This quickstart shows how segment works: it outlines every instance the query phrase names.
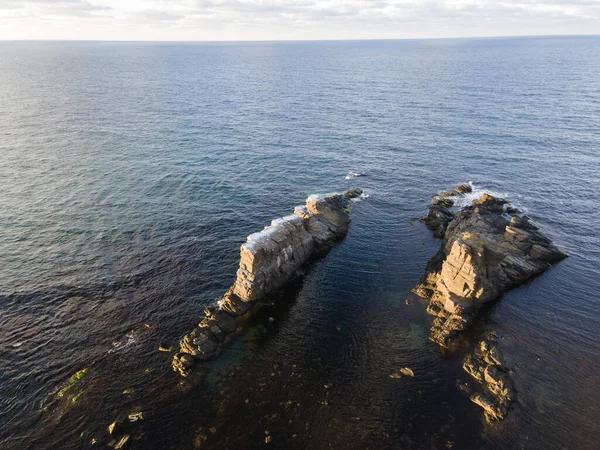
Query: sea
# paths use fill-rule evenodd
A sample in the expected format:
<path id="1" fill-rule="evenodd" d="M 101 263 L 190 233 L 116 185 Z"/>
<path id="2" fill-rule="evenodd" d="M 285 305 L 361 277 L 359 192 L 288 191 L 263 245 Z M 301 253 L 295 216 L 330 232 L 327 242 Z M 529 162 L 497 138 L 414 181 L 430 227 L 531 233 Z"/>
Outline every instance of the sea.
<path id="1" fill-rule="evenodd" d="M 479 39 L 293 42 L 155 43 L 136 42 L 0 42 L 0 449 L 70 449 L 105 448 L 109 423 L 140 411 L 144 418 L 129 425 L 130 449 L 597 449 L 600 437 L 600 36 Z M 487 332 L 496 332 L 517 390 L 517 398 L 505 421 L 489 427 L 468 394 L 478 386 L 461 368 L 468 348 L 445 352 L 427 338 L 432 318 L 425 313 L 426 302 L 410 293 L 441 244 L 419 220 L 437 192 L 471 182 L 475 193 L 464 202 L 487 192 L 504 197 L 527 214 L 570 256 L 538 277 L 507 293 L 481 316 L 469 337 L 473 346 Z M 307 196 L 341 191 L 360 186 L 368 196 L 353 204 L 350 233 L 323 258 L 313 261 L 294 282 L 247 321 L 221 357 L 184 378 L 172 371 L 170 350 L 233 283 L 244 239 L 304 202 Z M 415 376 L 389 376 L 409 367 Z M 80 370 L 83 379 L 68 382 Z"/>

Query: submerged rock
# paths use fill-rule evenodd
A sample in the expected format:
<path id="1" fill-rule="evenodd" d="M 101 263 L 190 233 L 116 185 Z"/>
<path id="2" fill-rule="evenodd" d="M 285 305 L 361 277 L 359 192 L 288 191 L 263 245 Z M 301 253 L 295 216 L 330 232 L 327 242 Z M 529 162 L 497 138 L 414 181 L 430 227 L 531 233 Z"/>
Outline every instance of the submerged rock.
<path id="1" fill-rule="evenodd" d="M 113 421 L 107 428 L 109 434 L 111 435 L 122 432 L 123 426 L 122 422 L 118 421 Z"/>
<path id="2" fill-rule="evenodd" d="M 184 337 L 180 342 L 180 352 L 188 354 L 196 359 L 203 360 L 211 358 L 216 352 L 218 344 L 216 340 L 208 330 L 204 328 L 197 327 L 189 334 Z"/>
<path id="3" fill-rule="evenodd" d="M 173 370 L 179 373 L 183 376 L 189 375 L 189 371 L 195 364 L 193 357 L 186 353 L 180 352 L 175 354 L 173 358 L 172 363 Z"/>
<path id="4" fill-rule="evenodd" d="M 398 373 L 393 373 L 389 375 L 390 378 L 399 379 L 403 377 L 403 376 L 408 377 L 414 377 L 414 373 L 411 368 L 405 367 L 407 368 L 401 368 Z"/>
<path id="5" fill-rule="evenodd" d="M 503 420 L 505 418 L 506 412 L 495 400 L 492 396 L 484 394 L 474 393 L 470 398 L 471 401 L 479 406 L 484 410 L 484 414 L 487 422 L 491 424 L 492 423 Z"/>
<path id="6" fill-rule="evenodd" d="M 128 416 L 128 420 L 131 422 L 135 422 L 139 420 L 143 420 L 144 418 L 143 412 L 141 411 L 137 411 L 139 412 L 134 412 L 129 414 Z"/>
<path id="7" fill-rule="evenodd" d="M 348 198 L 360 198 L 363 193 L 363 190 L 359 188 L 353 188 L 346 191 L 342 194 Z"/>
<path id="8" fill-rule="evenodd" d="M 68 392 L 82 380 L 86 377 L 89 369 L 85 368 L 80 370 L 71 376 L 68 381 L 66 385 L 57 392 L 56 398 L 61 398 L 65 396 Z"/>
<path id="9" fill-rule="evenodd" d="M 196 362 L 209 359 L 218 355 L 228 336 L 235 332 L 239 319 L 250 313 L 257 301 L 277 292 L 287 283 L 297 275 L 301 267 L 312 258 L 329 250 L 334 243 L 346 234 L 350 223 L 349 213 L 351 200 L 362 196 L 362 189 L 352 189 L 343 193 L 324 196 L 313 195 L 308 198 L 305 205 L 296 207 L 293 214 L 275 220 L 261 231 L 250 235 L 240 249 L 240 264 L 234 284 L 217 303 L 217 307 L 206 308 L 204 317 L 195 329 L 180 340 L 180 351 L 173 357 L 172 368 L 185 377 Z"/>
<path id="10" fill-rule="evenodd" d="M 484 193 L 481 198 L 454 214 L 449 209 L 435 204 L 430 207 L 427 216 L 422 219 L 429 228 L 434 230 L 434 236 L 443 238 L 441 249 L 430 261 L 420 283 L 413 291 L 421 297 L 431 299 L 427 311 L 436 317 L 431 332 L 431 339 L 443 346 L 447 346 L 451 338 L 468 328 L 477 311 L 485 304 L 499 298 L 502 293 L 547 270 L 553 263 L 563 259 L 567 256 L 550 242 L 526 216 L 508 216 L 504 209 L 507 201 Z"/>
<path id="11" fill-rule="evenodd" d="M 471 401 L 477 404 L 484 409 L 484 414 L 487 422 L 490 423 L 504 419 L 509 409 L 511 403 L 515 400 L 516 394 L 513 382 L 511 378 L 509 369 L 505 366 L 499 349 L 497 339 L 490 339 L 481 341 L 479 345 L 472 354 L 467 356 L 463 365 L 464 370 L 479 382 L 486 390 L 485 394 L 475 394 L 470 397 Z"/>
<path id="12" fill-rule="evenodd" d="M 114 448 L 115 450 L 119 450 L 127 448 L 129 444 L 130 439 L 130 435 L 126 434 L 115 444 Z"/>
<path id="13" fill-rule="evenodd" d="M 128 448 L 132 441 L 131 435 L 133 423 L 139 420 L 143 420 L 143 412 L 137 412 L 128 415 L 126 419 L 121 418 L 114 421 L 107 427 L 110 441 L 106 444 L 110 447 L 114 446 L 115 449 L 123 449 Z"/>

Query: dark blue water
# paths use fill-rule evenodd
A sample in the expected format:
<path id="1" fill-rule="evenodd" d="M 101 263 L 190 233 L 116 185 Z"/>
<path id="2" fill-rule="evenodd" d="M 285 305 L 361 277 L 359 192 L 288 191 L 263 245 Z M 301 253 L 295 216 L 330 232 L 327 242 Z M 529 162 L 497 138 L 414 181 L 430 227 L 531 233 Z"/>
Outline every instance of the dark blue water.
<path id="1" fill-rule="evenodd" d="M 600 37 L 474 40 L 208 44 L 108 43 L 0 43 L 0 448 L 86 448 L 116 416 L 142 408 L 146 419 L 134 429 L 135 448 L 255 448 L 264 445 L 267 431 L 275 448 L 488 448 L 509 449 L 594 448 L 600 436 L 600 324 L 600 251 L 598 194 L 600 187 Z M 505 422 L 491 429 L 483 424 L 481 412 L 457 386 L 469 378 L 460 368 L 465 353 L 443 354 L 427 337 L 429 322 L 424 303 L 409 294 L 439 244 L 418 221 L 434 192 L 465 182 L 505 196 L 529 214 L 571 256 L 541 276 L 505 296 L 481 321 L 472 339 L 490 328 L 500 333 L 518 391 L 518 401 Z M 371 197 L 354 205 L 351 233 L 326 257 L 310 267 L 304 279 L 251 323 L 223 357 L 184 383 L 169 368 L 171 355 L 156 351 L 161 342 L 173 343 L 196 323 L 203 309 L 226 290 L 234 279 L 240 243 L 275 217 L 287 214 L 309 194 L 341 190 L 359 184 Z M 83 368 L 89 368 L 80 397 L 68 404 L 53 398 L 71 374 Z M 402 367 L 411 367 L 415 378 L 389 378 Z M 350 169 L 367 174 L 350 182 L 343 180 Z"/>

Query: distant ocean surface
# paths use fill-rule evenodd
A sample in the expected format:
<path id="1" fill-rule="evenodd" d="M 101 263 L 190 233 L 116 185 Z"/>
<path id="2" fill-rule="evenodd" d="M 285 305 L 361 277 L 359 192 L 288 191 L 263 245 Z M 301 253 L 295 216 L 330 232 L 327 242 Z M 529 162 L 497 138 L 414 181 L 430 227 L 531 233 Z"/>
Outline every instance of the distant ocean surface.
<path id="1" fill-rule="evenodd" d="M 546 38 L 345 42 L 233 43 L 0 42 L 0 447 L 4 449 L 91 449 L 91 439 L 105 437 L 107 424 L 130 411 L 144 410 L 144 420 L 135 426 L 133 448 L 180 449 L 206 448 L 417 449 L 596 449 L 600 438 L 600 37 L 550 37 Z M 427 339 L 430 322 L 424 303 L 410 293 L 439 244 L 418 220 L 435 193 L 471 180 L 476 190 L 500 194 L 528 213 L 571 257 L 505 296 L 484 317 L 474 335 L 493 329 L 500 335 L 519 398 L 504 423 L 488 428 L 481 411 L 458 386 L 471 381 L 461 367 L 465 354 L 446 354 Z M 161 343 L 175 344 L 234 280 L 240 243 L 274 219 L 289 213 L 310 194 L 340 191 L 352 186 L 362 187 L 370 197 L 354 205 L 350 234 L 325 257 L 313 264 L 278 304 L 253 320 L 222 358 L 208 365 L 205 378 L 182 379 L 170 369 L 171 354 L 157 351 Z M 68 405 L 55 398 L 73 373 L 87 367 L 82 393 Z M 415 378 L 390 379 L 402 366 L 412 368 Z M 345 181 L 348 171 L 359 171 L 365 176 Z"/>

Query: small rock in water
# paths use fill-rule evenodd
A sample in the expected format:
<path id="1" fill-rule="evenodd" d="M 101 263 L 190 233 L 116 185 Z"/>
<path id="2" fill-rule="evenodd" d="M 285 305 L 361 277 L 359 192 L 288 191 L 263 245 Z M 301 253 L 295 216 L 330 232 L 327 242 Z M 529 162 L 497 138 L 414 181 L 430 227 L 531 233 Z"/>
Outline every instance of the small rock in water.
<path id="1" fill-rule="evenodd" d="M 407 376 L 414 377 L 414 372 L 409 368 L 401 368 L 399 372 L 400 373 L 394 373 L 389 375 L 389 377 L 394 379 L 398 379 L 402 378 L 402 375 Z"/>
<path id="2" fill-rule="evenodd" d="M 173 351 L 173 347 L 167 344 L 163 343 L 159 345 L 158 350 L 162 352 L 171 352 Z"/>
<path id="3" fill-rule="evenodd" d="M 268 322 L 270 323 L 274 323 L 275 319 L 273 317 L 269 317 Z"/>
<path id="4" fill-rule="evenodd" d="M 445 191 L 440 194 L 441 197 L 457 197 L 461 195 L 461 194 L 458 190 L 454 189 L 450 189 L 452 190 Z"/>
<path id="5" fill-rule="evenodd" d="M 403 375 L 414 377 L 414 372 L 409 368 L 401 368 L 400 370 Z"/>
<path id="6" fill-rule="evenodd" d="M 484 415 L 487 423 L 492 424 L 495 422 L 500 421 L 504 419 L 506 414 L 505 405 L 498 404 L 492 396 L 485 394 L 475 393 L 470 398 L 471 401 L 481 407 L 484 411 Z"/>
<path id="7" fill-rule="evenodd" d="M 128 415 L 128 417 L 129 421 L 133 422 L 144 419 L 143 412 L 139 411 L 141 412 L 135 412 Z"/>
<path id="8" fill-rule="evenodd" d="M 112 435 L 117 431 L 120 429 L 120 425 L 117 421 L 113 421 L 108 427 L 108 432 L 111 436 Z"/>
<path id="9" fill-rule="evenodd" d="M 437 205 L 445 207 L 451 207 L 454 205 L 454 201 L 446 197 L 439 196 L 435 196 L 433 200 L 433 205 Z"/>
<path id="10" fill-rule="evenodd" d="M 114 446 L 115 450 L 118 450 L 125 449 L 128 445 L 130 439 L 130 435 L 126 434 L 128 435 L 124 435 Z"/>
<path id="11" fill-rule="evenodd" d="M 462 193 L 462 194 L 466 193 L 470 193 L 472 192 L 472 188 L 471 185 L 467 184 L 462 184 L 457 187 L 458 192 Z"/>
<path id="12" fill-rule="evenodd" d="M 343 193 L 343 194 L 346 198 L 353 199 L 362 197 L 364 194 L 363 190 L 359 188 L 351 188 Z M 368 195 L 365 196 L 368 197 Z"/>

